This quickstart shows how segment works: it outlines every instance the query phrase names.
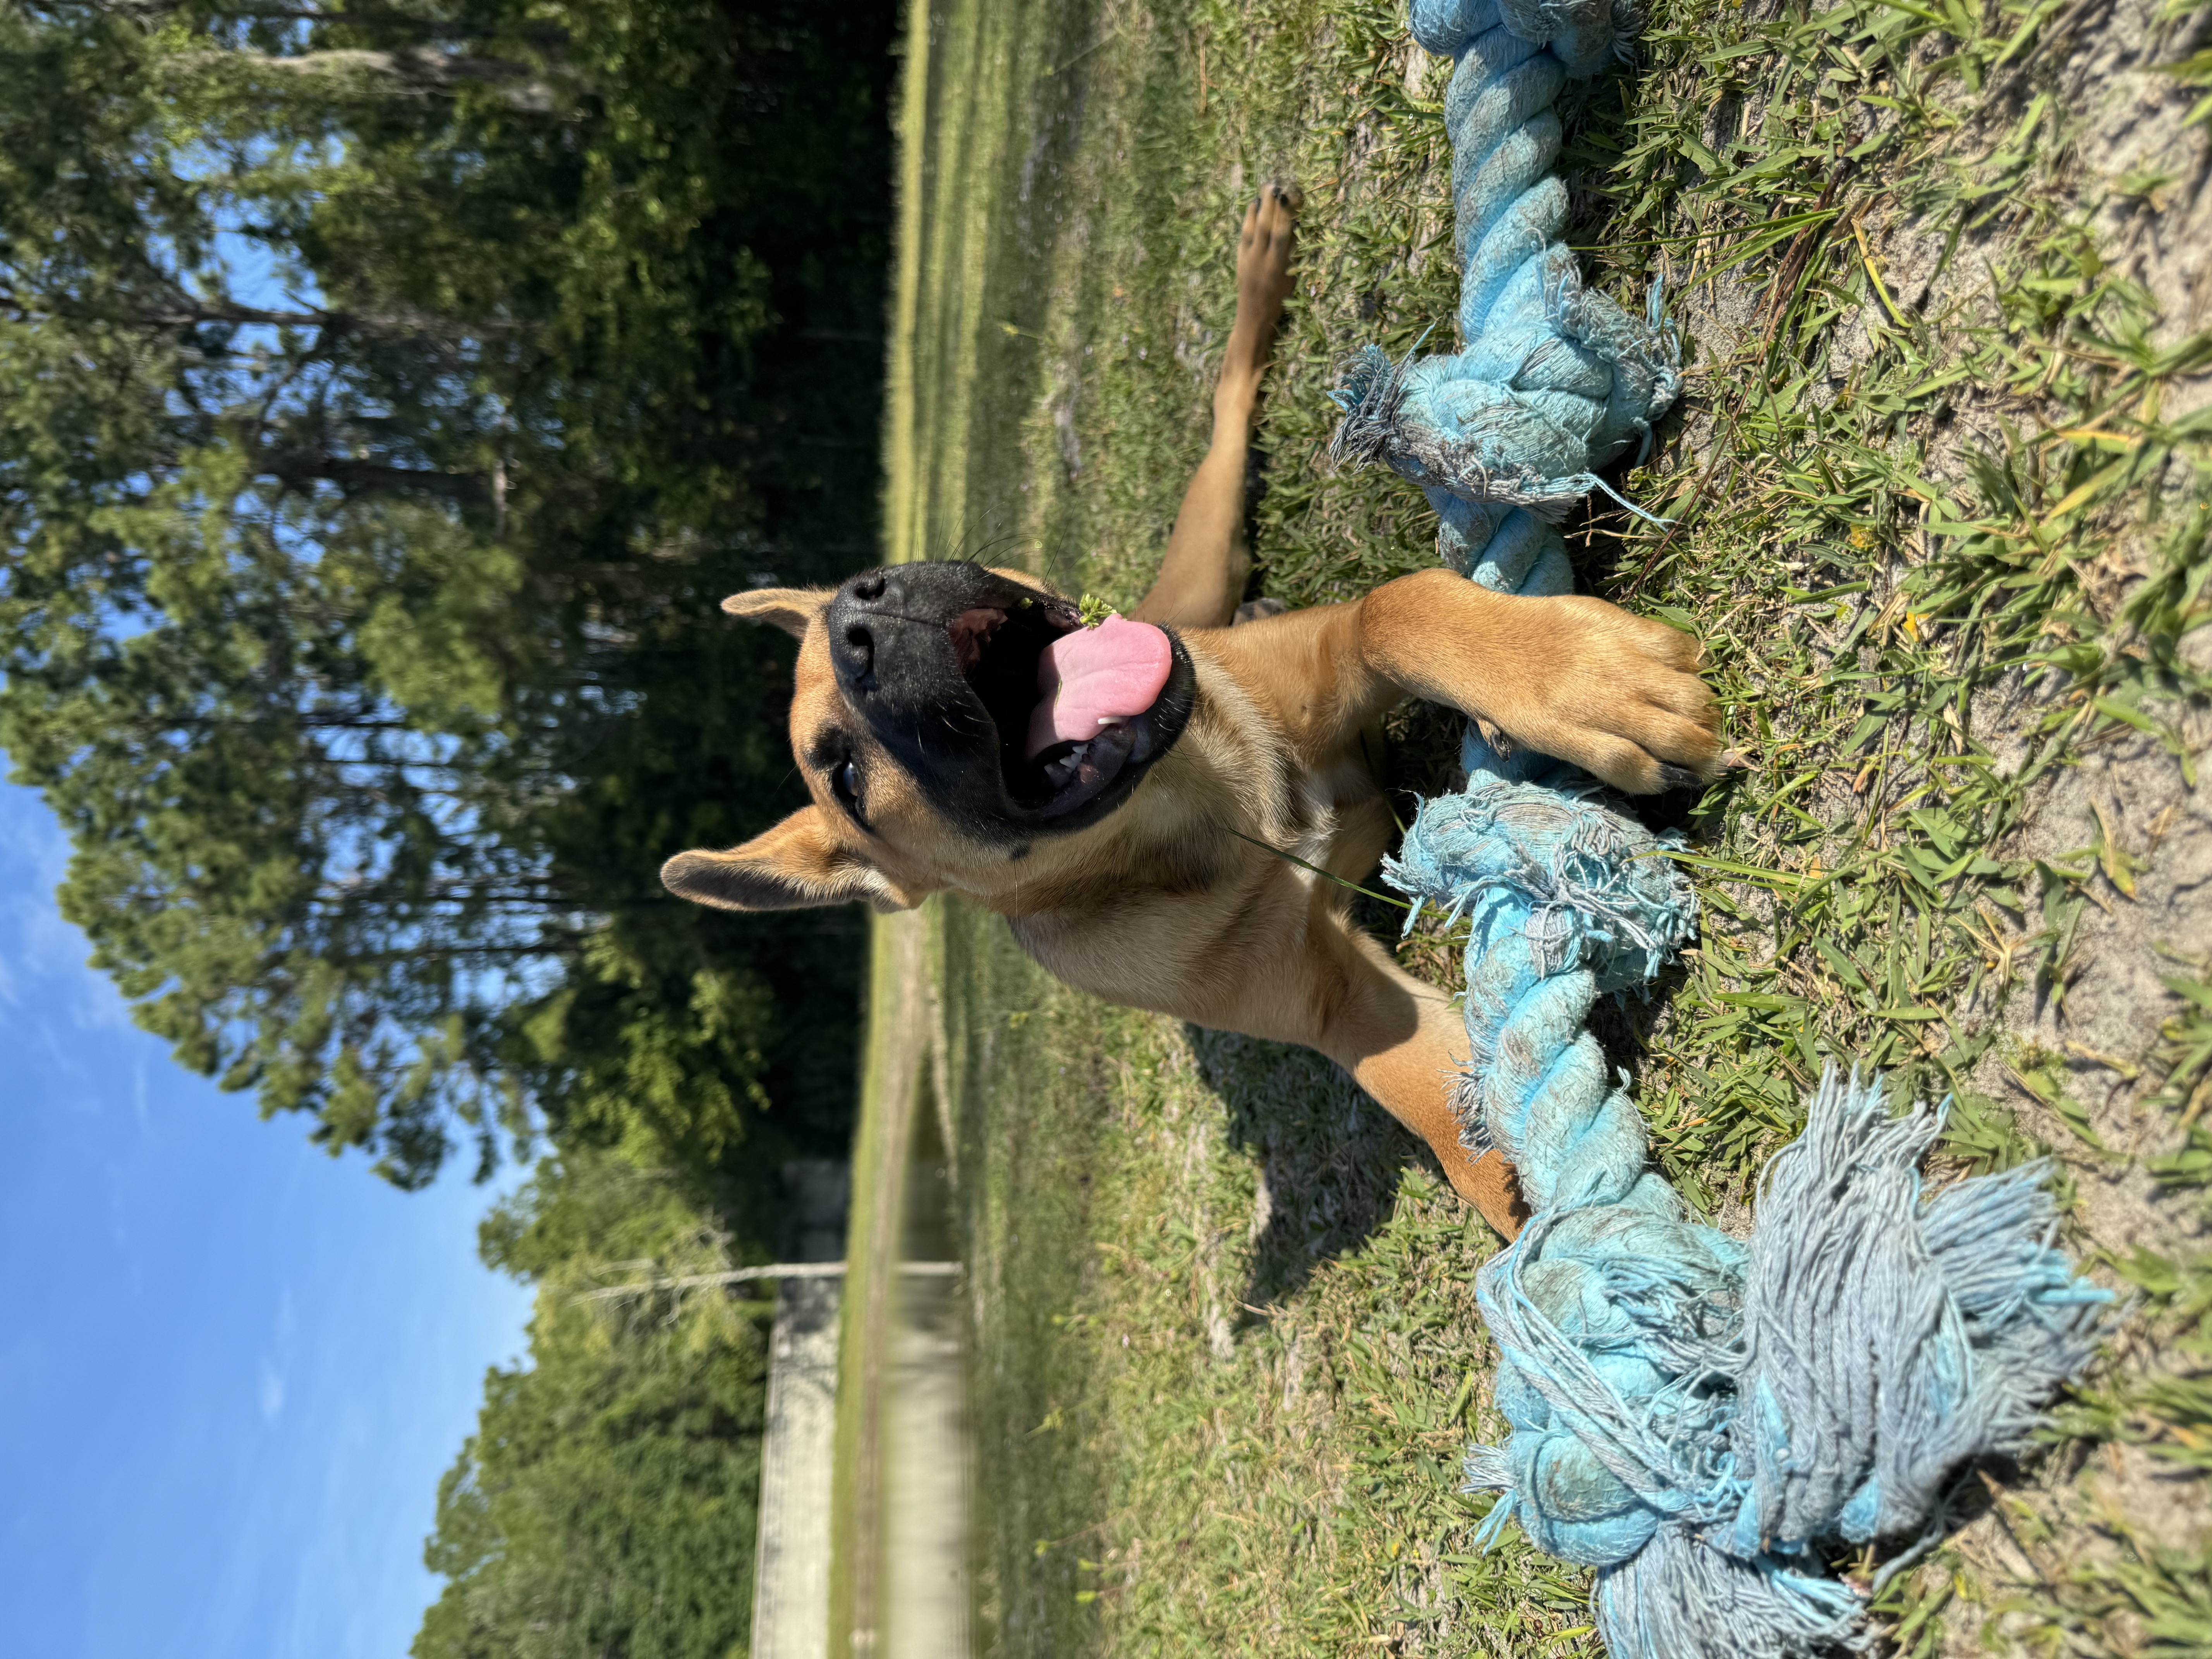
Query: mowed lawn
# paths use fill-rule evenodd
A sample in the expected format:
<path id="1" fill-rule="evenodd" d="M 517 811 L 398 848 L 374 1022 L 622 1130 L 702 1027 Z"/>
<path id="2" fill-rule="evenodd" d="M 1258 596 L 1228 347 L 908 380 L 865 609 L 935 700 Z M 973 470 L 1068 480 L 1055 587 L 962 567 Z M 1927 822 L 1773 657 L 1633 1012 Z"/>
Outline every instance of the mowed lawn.
<path id="1" fill-rule="evenodd" d="M 1567 170 L 1592 276 L 1631 304 L 1663 270 L 1690 341 L 1690 396 L 1651 463 L 1616 480 L 1669 527 L 1604 513 L 1571 526 L 1583 586 L 1698 632 L 1748 768 L 1703 795 L 1653 805 L 1692 836 L 1705 933 L 1649 1001 L 1608 1011 L 1604 1036 L 1648 1115 L 1656 1153 L 1695 1204 L 1735 1226 L 1827 1057 L 1890 1068 L 1899 1089 L 1956 1096 L 1945 1170 L 2053 1156 L 2076 1249 L 2135 1299 L 2112 1355 L 2024 1464 L 1968 1478 L 1955 1540 L 1893 1583 L 1881 1607 L 1900 1651 L 2185 1652 L 2212 1643 L 2202 1467 L 2212 1455 L 2204 1183 L 2212 1172 L 2212 831 L 2195 783 L 2206 716 L 2209 346 L 2171 281 L 2198 213 L 2204 127 L 2187 125 L 2198 9 L 1857 0 L 1833 8 L 1656 0 L 1636 70 L 1569 93 Z M 990 915 L 937 900 L 925 912 L 935 1000 L 926 1094 L 947 1124 L 972 1306 L 981 1615 L 994 1652 L 1551 1655 L 1590 1651 L 1586 1579 L 1509 1539 L 1486 1556 L 1469 1539 L 1487 1504 L 1458 1492 L 1461 1448 L 1498 1431 L 1472 1279 L 1494 1243 L 1407 1138 L 1318 1057 L 1097 1005 L 1041 975 Z M 1431 562 L 1432 518 L 1410 486 L 1324 465 L 1333 365 L 1370 340 L 1402 353 L 1453 313 L 1442 81 L 1389 4 L 919 0 L 910 30 L 887 471 L 891 557 L 981 556 L 1126 605 L 1146 588 L 1206 432 L 1207 390 L 1231 316 L 1232 222 L 1261 184 L 1295 179 L 1306 195 L 1299 283 L 1263 417 L 1254 532 L 1260 590 L 1299 605 L 1345 598 Z M 1395 735 L 1403 803 L 1450 785 L 1452 722 L 1409 709 Z M 1408 965 L 1449 985 L 1449 954 L 1417 934 Z M 2103 145 L 2115 99 L 2131 109 L 2137 152 Z"/>

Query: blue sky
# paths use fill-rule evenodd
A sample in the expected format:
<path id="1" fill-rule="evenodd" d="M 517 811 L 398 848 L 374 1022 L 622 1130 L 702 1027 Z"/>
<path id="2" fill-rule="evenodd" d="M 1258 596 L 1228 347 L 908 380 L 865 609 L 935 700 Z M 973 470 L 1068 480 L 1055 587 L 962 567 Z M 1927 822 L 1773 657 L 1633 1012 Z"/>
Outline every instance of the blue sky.
<path id="1" fill-rule="evenodd" d="M 490 1196 L 459 1176 L 406 1195 L 374 1179 L 358 1154 L 337 1161 L 309 1145 L 298 1121 L 258 1121 L 252 1102 L 179 1069 L 161 1042 L 138 1031 L 52 900 L 67 845 L 35 793 L 0 784 L 0 1246 L 11 1304 L 0 1338 L 0 1588 L 8 1651 L 24 1659 L 342 1659 L 403 1656 L 434 1584 L 420 1563 L 438 1479 L 473 1425 L 484 1368 L 520 1352 L 527 1293 L 476 1261 L 474 1228 Z"/>

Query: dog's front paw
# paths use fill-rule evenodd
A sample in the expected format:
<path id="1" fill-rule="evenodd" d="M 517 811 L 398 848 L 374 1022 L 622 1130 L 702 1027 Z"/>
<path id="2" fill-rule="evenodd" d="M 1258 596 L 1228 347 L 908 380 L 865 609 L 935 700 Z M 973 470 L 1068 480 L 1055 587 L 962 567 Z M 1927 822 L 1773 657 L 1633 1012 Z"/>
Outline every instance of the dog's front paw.
<path id="1" fill-rule="evenodd" d="M 1533 746 L 1578 765 L 1616 788 L 1632 793 L 1651 793 L 1712 780 L 1728 763 L 1719 733 L 1719 709 L 1711 690 L 1697 675 L 1703 651 L 1692 637 L 1662 623 L 1634 617 L 1603 601 L 1582 596 L 1539 601 L 1550 611 L 1532 644 L 1540 643 L 1546 667 L 1523 681 L 1524 704 L 1504 722 Z"/>
<path id="2" fill-rule="evenodd" d="M 1238 236 L 1237 257 L 1237 312 L 1222 366 L 1220 386 L 1232 398 L 1244 398 L 1255 392 L 1267 362 L 1284 307 L 1292 288 L 1291 264 L 1296 241 L 1296 215 L 1303 199 L 1294 185 L 1273 185 L 1262 192 L 1245 211 Z"/>

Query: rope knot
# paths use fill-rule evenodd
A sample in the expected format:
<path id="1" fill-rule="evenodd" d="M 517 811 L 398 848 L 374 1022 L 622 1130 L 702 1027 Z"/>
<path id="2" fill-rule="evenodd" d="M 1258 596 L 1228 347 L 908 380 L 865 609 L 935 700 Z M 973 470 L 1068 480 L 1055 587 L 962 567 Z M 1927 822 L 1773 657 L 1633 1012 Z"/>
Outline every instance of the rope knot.
<path id="1" fill-rule="evenodd" d="M 1832 1644 L 1863 1648 L 1858 1594 L 1818 1574 L 1822 1548 L 1944 1524 L 1942 1488 L 1962 1462 L 2021 1445 L 2038 1421 L 2037 1401 L 2090 1358 L 2107 1295 L 2080 1279 L 2051 1241 L 2057 1214 L 2039 1168 L 1968 1178 L 1925 1197 L 1917 1167 L 1941 1128 L 1942 1111 L 1920 1105 L 1889 1118 L 1880 1083 L 1830 1070 L 1809 1104 L 1806 1132 L 1770 1164 L 1756 1226 L 1747 1243 L 1641 1201 L 1547 1209 L 1478 1275 L 1478 1303 L 1503 1358 L 1496 1401 L 1513 1429 L 1507 1444 L 1469 1452 L 1468 1488 L 1503 1493 L 1480 1535 L 1494 1540 L 1510 1513 L 1542 1548 L 1601 1569 L 1595 1598 L 1601 1627 L 1615 1659 L 1784 1659 Z M 1525 1136 L 1522 1158 L 1573 1160 L 1574 1146 Z"/>

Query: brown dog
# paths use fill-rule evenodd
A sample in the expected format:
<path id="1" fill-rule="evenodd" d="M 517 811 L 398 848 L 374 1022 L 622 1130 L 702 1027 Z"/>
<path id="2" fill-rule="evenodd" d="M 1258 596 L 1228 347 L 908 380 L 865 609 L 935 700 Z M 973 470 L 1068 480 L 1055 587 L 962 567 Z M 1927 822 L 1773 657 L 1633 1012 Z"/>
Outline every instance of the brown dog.
<path id="1" fill-rule="evenodd" d="M 1464 1034 L 1449 998 L 1412 978 L 1347 919 L 1345 890 L 1278 854 L 1355 882 L 1368 876 L 1391 841 L 1393 822 L 1373 769 L 1381 716 L 1407 696 L 1446 703 L 1630 792 L 1650 792 L 1712 775 L 1721 763 L 1715 710 L 1688 636 L 1589 598 L 1504 598 L 1441 568 L 1390 581 L 1357 603 L 1290 612 L 1230 628 L 1249 562 L 1240 535 L 1244 457 L 1256 394 L 1288 286 L 1294 197 L 1276 189 L 1248 211 L 1239 246 L 1237 313 L 1215 398 L 1214 441 L 1189 489 L 1156 584 L 1130 620 L 1086 631 L 1072 606 L 1024 574 L 963 563 L 915 563 L 867 571 L 834 590 L 747 592 L 724 602 L 732 614 L 773 623 L 800 639 L 790 733 L 816 803 L 736 849 L 680 853 L 661 872 L 672 892 L 739 911 L 864 901 L 889 912 L 950 890 L 1005 915 L 1025 950 L 1061 980 L 1113 1001 L 1323 1052 L 1432 1148 L 1455 1188 L 1509 1237 L 1519 1224 L 1511 1170 L 1495 1154 L 1470 1158 L 1446 1099 Z"/>

